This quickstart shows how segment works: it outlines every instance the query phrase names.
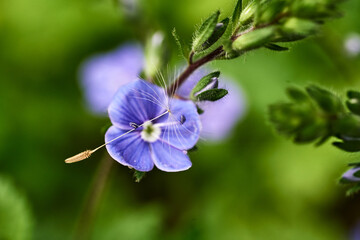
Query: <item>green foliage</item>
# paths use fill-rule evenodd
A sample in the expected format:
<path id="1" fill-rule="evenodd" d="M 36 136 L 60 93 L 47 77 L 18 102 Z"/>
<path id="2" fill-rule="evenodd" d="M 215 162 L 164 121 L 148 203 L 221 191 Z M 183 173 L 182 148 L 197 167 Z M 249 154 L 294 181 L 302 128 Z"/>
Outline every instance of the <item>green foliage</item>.
<path id="1" fill-rule="evenodd" d="M 354 91 L 348 91 L 347 95 L 349 99 L 346 101 L 346 105 L 351 112 L 357 115 L 360 115 L 360 92 Z"/>
<path id="2" fill-rule="evenodd" d="M 341 113 L 343 110 L 343 104 L 342 104 L 340 99 L 334 94 L 329 91 L 326 90 L 321 88 L 314 85 L 313 85 L 306 87 L 306 90 L 310 97 L 314 100 L 315 100 L 319 107 L 324 111 L 330 114 L 334 114 Z"/>
<path id="3" fill-rule="evenodd" d="M 195 94 L 198 93 L 205 88 L 210 84 L 215 81 L 217 81 L 219 76 L 220 76 L 220 72 L 218 71 L 217 71 L 209 74 L 200 79 L 193 89 L 192 90 L 190 94 L 191 97 L 194 97 Z"/>
<path id="4" fill-rule="evenodd" d="M 250 1 L 240 14 L 240 24 L 243 25 L 249 24 L 252 21 L 257 9 L 257 1 L 256 0 Z"/>
<path id="5" fill-rule="evenodd" d="M 220 11 L 216 11 L 216 12 L 206 19 L 202 24 L 195 32 L 192 45 L 192 52 L 196 52 L 204 50 L 204 49 L 203 45 L 207 46 L 206 41 L 211 37 L 215 30 L 218 20 L 220 13 Z"/>
<path id="6" fill-rule="evenodd" d="M 289 97 L 293 102 L 291 103 L 282 103 L 270 105 L 269 110 L 269 114 L 270 120 L 279 133 L 293 138 L 294 142 L 301 143 L 312 142 L 320 138 L 318 145 L 324 142 L 330 135 L 337 136 L 343 134 L 344 130 L 338 130 L 343 127 L 337 127 L 343 116 L 343 106 L 337 96 L 330 92 L 314 85 L 306 87 L 306 93 L 300 89 L 292 87 L 287 89 L 287 93 Z"/>
<path id="7" fill-rule="evenodd" d="M 200 50 L 205 50 L 210 47 L 215 43 L 223 36 L 227 29 L 229 22 L 229 18 L 225 18 L 225 19 L 218 23 L 217 23 L 213 32 L 209 38 L 202 44 L 202 49 Z"/>
<path id="8" fill-rule="evenodd" d="M 145 47 L 145 61 L 144 72 L 146 79 L 150 79 L 150 80 L 155 78 L 157 73 L 161 70 L 164 64 L 164 61 L 166 49 L 164 42 L 164 35 L 160 32 L 156 32 L 150 36 L 147 40 Z"/>
<path id="9" fill-rule="evenodd" d="M 146 174 L 146 172 L 142 172 L 140 171 L 134 170 L 134 174 L 135 182 L 139 183 L 145 176 Z"/>
<path id="10" fill-rule="evenodd" d="M 266 44 L 272 40 L 275 35 L 277 28 L 275 27 L 270 27 L 268 28 L 264 28 L 252 31 L 239 37 L 233 42 L 232 46 L 235 51 L 245 51 L 255 49 L 260 47 Z"/>
<path id="11" fill-rule="evenodd" d="M 199 101 L 216 101 L 222 98 L 228 94 L 228 91 L 224 89 L 211 89 L 200 93 L 196 96 L 196 99 Z"/>
<path id="12" fill-rule="evenodd" d="M 173 36 L 178 47 L 181 53 L 185 60 L 189 61 L 190 49 L 190 47 L 186 44 L 181 41 L 179 36 L 178 35 L 176 31 L 176 28 L 173 28 L 172 35 Z"/>
<path id="13" fill-rule="evenodd" d="M 33 225 L 33 221 L 31 212 L 27 201 L 23 194 L 17 191 L 13 183 L 7 178 L 0 176 L 0 239 L 7 240 L 20 240 L 31 239 Z"/>
<path id="14" fill-rule="evenodd" d="M 286 51 L 290 49 L 286 47 L 283 47 L 279 45 L 272 43 L 268 43 L 264 45 L 265 48 L 275 51 Z"/>
<path id="15" fill-rule="evenodd" d="M 240 15 L 242 11 L 242 0 L 237 0 L 233 13 L 231 19 L 232 27 L 232 31 L 234 31 L 238 28 Z"/>

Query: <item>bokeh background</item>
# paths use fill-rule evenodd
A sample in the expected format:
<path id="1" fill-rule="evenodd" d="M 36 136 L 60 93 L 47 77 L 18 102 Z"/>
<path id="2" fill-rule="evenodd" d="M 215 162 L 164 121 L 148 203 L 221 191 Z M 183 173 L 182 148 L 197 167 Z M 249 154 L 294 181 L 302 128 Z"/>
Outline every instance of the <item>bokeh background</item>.
<path id="1" fill-rule="evenodd" d="M 318 83 L 343 95 L 347 89 L 360 89 L 360 57 L 349 55 L 344 49 L 344 43 L 349 35 L 360 32 L 360 1 L 350 0 L 341 5 L 344 17 L 327 22 L 319 36 L 291 45 L 291 51 L 283 53 L 259 50 L 232 61 L 212 63 L 210 67 L 220 69 L 224 75 L 236 80 L 242 88 L 247 100 L 247 113 L 226 140 L 218 143 L 199 143 L 199 151 L 190 154 L 194 165 L 190 170 L 179 173 L 167 173 L 154 170 L 139 183 L 135 183 L 130 170 L 114 161 L 102 193 L 97 201 L 91 191 L 96 185 L 98 170 L 107 151 L 102 150 L 86 161 L 70 165 L 64 164 L 64 159 L 85 149 L 102 144 L 104 136 L 101 129 L 109 120 L 91 114 L 86 108 L 78 77 L 80 63 L 94 54 L 109 51 L 122 43 L 135 40 L 139 42 L 151 31 L 161 30 L 167 35 L 169 50 L 173 59 L 181 59 L 170 34 L 174 26 L 183 38 L 190 40 L 195 24 L 219 7 L 225 14 L 230 13 L 234 4 L 234 0 L 144 0 L 119 2 L 108 0 L 13 0 L 0 2 L 0 239 L 124 239 L 131 240 L 154 239 L 320 239 L 350 239 L 360 219 L 360 196 L 345 198 L 345 189 L 336 183 L 348 162 L 359 160 L 360 155 L 345 153 L 332 147 L 330 142 L 318 148 L 307 145 L 295 145 L 274 132 L 267 120 L 267 105 L 286 99 L 284 89 L 291 85 L 304 86 L 309 83 Z M 89 210 L 92 200 L 95 207 Z"/>

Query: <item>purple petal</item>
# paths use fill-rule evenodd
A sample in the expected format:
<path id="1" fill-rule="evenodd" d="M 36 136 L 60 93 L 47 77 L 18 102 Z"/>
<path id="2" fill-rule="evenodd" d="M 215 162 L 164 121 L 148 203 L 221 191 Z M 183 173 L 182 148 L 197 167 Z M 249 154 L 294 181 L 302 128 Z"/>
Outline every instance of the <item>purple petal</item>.
<path id="1" fill-rule="evenodd" d="M 149 144 L 142 140 L 138 131 L 134 131 L 123 136 L 117 140 L 108 144 L 106 147 L 109 154 L 113 158 L 121 164 L 136 169 L 136 170 L 146 172 L 152 170 L 154 165 L 151 156 Z M 126 131 L 117 128 L 112 125 L 108 130 L 105 135 L 105 141 L 108 142 L 125 133 Z"/>
<path id="2" fill-rule="evenodd" d="M 358 182 L 360 181 L 360 177 L 358 177 L 354 176 L 355 173 L 359 171 L 360 171 L 360 167 L 355 167 L 353 168 L 352 168 L 346 171 L 342 176 L 342 178 L 352 182 Z"/>
<path id="3" fill-rule="evenodd" d="M 227 79 L 221 79 L 218 87 L 227 89 L 229 93 L 223 98 L 215 102 L 202 102 L 198 105 L 204 110 L 204 113 L 200 115 L 200 117 L 203 127 L 201 134 L 203 138 L 214 141 L 219 141 L 227 137 L 231 132 L 240 118 L 244 115 L 245 109 L 245 102 L 243 94 L 237 85 Z"/>
<path id="4" fill-rule="evenodd" d="M 162 120 L 157 123 L 162 126 L 162 132 L 160 136 L 161 140 L 162 141 L 176 148 L 185 150 L 193 147 L 197 142 L 199 138 L 199 134 L 201 129 L 201 124 L 200 120 L 199 115 L 195 106 L 191 101 L 185 101 L 176 99 L 172 99 L 170 103 L 170 107 L 171 113 L 166 116 L 166 121 Z"/>
<path id="5" fill-rule="evenodd" d="M 156 142 L 155 142 L 150 145 L 152 158 L 153 158 L 153 161 L 157 168 L 163 171 L 170 172 L 174 172 L 183 171 L 189 169 L 192 165 L 192 164 L 187 154 L 182 151 L 167 144 L 160 142 L 162 141 L 158 141 Z"/>
<path id="6" fill-rule="evenodd" d="M 167 98 L 163 89 L 157 86 L 147 82 L 143 80 L 138 80 L 121 87 L 115 95 L 108 109 L 110 119 L 114 126 L 123 129 L 131 129 L 129 123 L 135 123 L 139 125 L 158 116 L 166 111 L 167 105 Z"/>
<path id="7" fill-rule="evenodd" d="M 113 51 L 105 54 L 100 54 L 93 57 L 84 62 L 80 70 L 80 76 L 81 84 L 84 90 L 87 104 L 91 111 L 97 114 L 105 114 L 108 106 L 119 87 L 125 84 L 137 79 L 144 65 L 144 58 L 142 50 L 140 46 L 135 44 L 127 44 L 121 46 Z"/>

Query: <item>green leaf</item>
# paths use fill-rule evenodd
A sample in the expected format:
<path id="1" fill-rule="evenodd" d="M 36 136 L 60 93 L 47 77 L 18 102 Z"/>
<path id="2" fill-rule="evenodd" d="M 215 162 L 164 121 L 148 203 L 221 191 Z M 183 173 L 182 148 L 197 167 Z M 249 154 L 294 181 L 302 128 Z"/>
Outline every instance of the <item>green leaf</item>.
<path id="1" fill-rule="evenodd" d="M 360 99 L 360 92 L 356 91 L 351 91 L 351 90 L 347 92 L 347 94 L 348 98 L 352 99 L 355 98 L 356 99 Z"/>
<path id="2" fill-rule="evenodd" d="M 290 87 L 286 89 L 288 97 L 297 102 L 305 102 L 309 100 L 309 98 L 305 93 L 305 92 L 295 87 Z"/>
<path id="3" fill-rule="evenodd" d="M 289 50 L 289 48 L 280 46 L 276 44 L 270 43 L 266 43 L 264 47 L 271 50 L 276 51 L 285 51 Z"/>
<path id="4" fill-rule="evenodd" d="M 233 31 L 237 29 L 239 23 L 240 15 L 242 11 L 242 0 L 238 0 L 235 6 L 234 11 L 232 15 L 231 21 L 232 23 L 233 29 L 232 29 Z"/>
<path id="5" fill-rule="evenodd" d="M 242 25 L 245 25 L 249 23 L 253 20 L 255 13 L 257 9 L 257 2 L 258 1 L 254 0 L 250 2 L 249 2 L 245 8 L 241 12 L 239 20 Z"/>
<path id="6" fill-rule="evenodd" d="M 244 51 L 258 48 L 262 46 L 271 41 L 274 36 L 276 32 L 277 27 L 265 27 L 267 28 L 258 29 L 245 34 L 239 37 L 233 42 L 232 46 L 234 50 L 239 51 Z"/>
<path id="7" fill-rule="evenodd" d="M 190 50 L 189 46 L 183 43 L 180 39 L 177 33 L 175 27 L 172 31 L 172 34 L 179 49 L 186 61 L 189 61 Z"/>
<path id="8" fill-rule="evenodd" d="M 321 109 L 328 113 L 337 113 L 342 111 L 343 110 L 343 106 L 339 98 L 334 94 L 327 90 L 321 88 L 314 85 L 309 85 L 306 89 L 311 98 L 315 100 L 315 101 Z"/>
<path id="9" fill-rule="evenodd" d="M 196 85 L 192 90 L 190 94 L 190 96 L 194 96 L 194 95 L 202 90 L 212 82 L 214 78 L 218 78 L 220 76 L 220 72 L 218 71 L 217 71 L 209 74 L 200 79 Z"/>
<path id="10" fill-rule="evenodd" d="M 206 19 L 200 27 L 195 33 L 192 46 L 192 51 L 196 52 L 202 50 L 202 46 L 209 38 L 213 33 L 217 24 L 220 13 L 220 11 L 216 11 L 216 12 Z"/>
<path id="11" fill-rule="evenodd" d="M 225 19 L 221 21 L 222 22 L 216 24 L 214 31 L 210 37 L 202 44 L 201 51 L 205 50 L 211 46 L 215 43 L 222 37 L 226 30 L 228 26 L 229 22 L 229 18 L 225 18 Z"/>
<path id="12" fill-rule="evenodd" d="M 135 169 L 134 174 L 135 182 L 139 183 L 145 176 L 146 174 L 146 172 L 143 172 L 136 170 Z"/>
<path id="13" fill-rule="evenodd" d="M 267 24 L 273 22 L 283 11 L 286 6 L 288 6 L 288 2 L 283 0 L 280 0 L 276 1 L 270 1 L 265 4 L 261 4 L 258 9 L 257 15 L 255 18 L 256 25 L 265 24 Z"/>
<path id="14" fill-rule="evenodd" d="M 204 113 L 204 110 L 198 106 L 196 106 L 198 114 L 200 115 Z"/>
<path id="15" fill-rule="evenodd" d="M 202 101 L 216 101 L 222 98 L 229 93 L 228 92 L 228 91 L 224 89 L 212 89 L 205 91 L 201 93 L 196 96 L 197 100 Z"/>
<path id="16" fill-rule="evenodd" d="M 342 150 L 346 151 L 347 152 L 356 152 L 360 151 L 360 141 L 346 141 L 342 142 L 333 142 L 333 145 L 337 147 Z"/>
<path id="17" fill-rule="evenodd" d="M 22 240 L 31 239 L 34 223 L 33 215 L 31 211 L 29 203 L 25 196 L 23 192 L 19 191 L 14 183 L 9 179 L 0 175 L 0 239 Z"/>
<path id="18" fill-rule="evenodd" d="M 309 20 L 301 19 L 292 17 L 288 19 L 280 29 L 279 34 L 279 36 L 273 41 L 282 42 L 287 42 L 300 40 L 317 32 L 319 28 L 319 24 Z"/>
<path id="19" fill-rule="evenodd" d="M 358 99 L 353 98 L 353 99 L 348 100 L 347 99 L 346 104 L 349 110 L 353 113 L 357 115 L 360 115 L 360 103 Z"/>
<path id="20" fill-rule="evenodd" d="M 348 197 L 353 195 L 359 192 L 360 190 L 360 183 L 358 183 L 352 187 L 348 190 L 347 189 L 346 196 L 348 196 Z"/>

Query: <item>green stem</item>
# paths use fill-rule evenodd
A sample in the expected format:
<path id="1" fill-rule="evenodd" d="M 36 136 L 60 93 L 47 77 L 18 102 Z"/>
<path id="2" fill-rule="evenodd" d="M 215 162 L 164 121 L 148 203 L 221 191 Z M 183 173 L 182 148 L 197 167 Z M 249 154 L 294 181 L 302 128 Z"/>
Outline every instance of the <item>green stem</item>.
<path id="1" fill-rule="evenodd" d="M 84 206 L 81 212 L 75 232 L 74 239 L 89 239 L 89 235 L 91 232 L 91 228 L 93 224 L 97 210 L 107 182 L 109 175 L 112 166 L 114 161 L 106 154 L 102 159 L 100 163 L 96 173 L 85 201 Z"/>

